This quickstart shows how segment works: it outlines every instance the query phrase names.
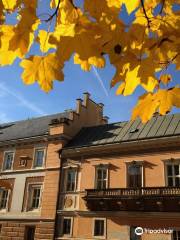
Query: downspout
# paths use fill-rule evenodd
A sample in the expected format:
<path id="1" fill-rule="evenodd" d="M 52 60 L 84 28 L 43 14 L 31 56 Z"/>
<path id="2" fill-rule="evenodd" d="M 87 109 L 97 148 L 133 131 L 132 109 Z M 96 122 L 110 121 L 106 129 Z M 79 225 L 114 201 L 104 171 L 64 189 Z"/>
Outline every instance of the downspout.
<path id="1" fill-rule="evenodd" d="M 60 190 L 62 178 L 62 164 L 63 160 L 61 158 L 62 149 L 61 149 L 58 151 L 60 163 L 60 167 L 59 172 L 60 170 L 59 175 L 60 173 L 59 178 L 59 182 L 58 186 L 59 184 L 58 191 L 58 195 L 56 205 L 56 211 L 55 220 L 54 231 L 54 235 L 53 239 L 55 240 L 57 231 L 58 217 L 57 211 L 58 209 L 60 199 L 60 195 L 61 189 Z"/>

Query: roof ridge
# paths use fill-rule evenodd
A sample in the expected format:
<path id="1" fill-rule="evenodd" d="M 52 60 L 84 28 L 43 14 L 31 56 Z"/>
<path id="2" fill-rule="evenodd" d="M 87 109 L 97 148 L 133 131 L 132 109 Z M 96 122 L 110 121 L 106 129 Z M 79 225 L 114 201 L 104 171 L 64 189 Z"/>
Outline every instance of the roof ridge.
<path id="1" fill-rule="evenodd" d="M 45 115 L 42 116 L 29 118 L 15 121 L 7 122 L 0 123 L 0 127 L 1 126 L 7 125 L 14 124 L 26 121 L 35 120 L 36 120 L 49 117 L 55 116 L 59 114 L 63 114 L 70 113 L 70 111 L 66 111 L 62 112 L 58 112 L 53 114 Z"/>

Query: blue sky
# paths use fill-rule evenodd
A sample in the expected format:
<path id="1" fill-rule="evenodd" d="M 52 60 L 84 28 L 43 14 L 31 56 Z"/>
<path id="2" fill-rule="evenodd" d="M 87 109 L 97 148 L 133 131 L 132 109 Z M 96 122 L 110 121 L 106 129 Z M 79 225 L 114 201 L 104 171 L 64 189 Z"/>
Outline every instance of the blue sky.
<path id="1" fill-rule="evenodd" d="M 67 109 L 75 109 L 76 99 L 82 97 L 83 92 L 88 92 L 91 94 L 91 98 L 98 103 L 101 102 L 105 104 L 104 110 L 104 114 L 110 118 L 109 121 L 112 122 L 124 120 L 128 120 L 130 117 L 132 108 L 137 100 L 138 95 L 142 94 L 142 90 L 138 88 L 134 95 L 128 97 L 118 96 L 115 95 L 115 88 L 110 90 L 110 81 L 115 71 L 113 67 L 108 62 L 106 68 L 101 70 L 93 69 L 88 73 L 82 71 L 78 65 L 74 65 L 72 60 L 66 64 L 64 70 L 65 78 L 64 82 L 55 82 L 53 90 L 49 94 L 42 92 L 37 84 L 27 86 L 22 83 L 21 76 L 22 70 L 17 59 L 12 66 L 4 67 L 0 67 L 0 122 L 6 122 L 13 121 L 35 117 L 60 112 L 62 112 Z M 173 77 L 178 84 L 179 80 L 180 74 L 176 72 Z M 123 18 L 129 20 L 124 12 Z M 175 109 L 173 112 L 180 112 L 180 110 Z M 172 72 L 173 67 L 168 71 Z"/>
<path id="2" fill-rule="evenodd" d="M 115 89 L 110 89 L 109 84 L 115 70 L 109 65 L 103 70 L 95 69 L 88 73 L 83 72 L 78 65 L 74 65 L 72 60 L 67 63 L 64 70 L 65 78 L 64 82 L 59 82 L 55 81 L 54 88 L 51 92 L 45 93 L 39 89 L 38 84 L 30 85 L 24 85 L 21 79 L 22 70 L 19 66 L 18 61 L 12 66 L 0 68 L 0 110 L 0 121 L 2 122 L 18 120 L 50 114 L 63 111 L 66 109 L 75 109 L 76 99 L 77 98 L 83 97 L 83 92 L 89 92 L 93 101 L 105 103 L 104 114 L 110 117 L 110 121 L 117 121 L 124 120 L 129 118 L 131 109 L 136 99 L 136 96 L 125 97 L 115 96 Z M 103 87 L 101 86 L 103 81 Z"/>

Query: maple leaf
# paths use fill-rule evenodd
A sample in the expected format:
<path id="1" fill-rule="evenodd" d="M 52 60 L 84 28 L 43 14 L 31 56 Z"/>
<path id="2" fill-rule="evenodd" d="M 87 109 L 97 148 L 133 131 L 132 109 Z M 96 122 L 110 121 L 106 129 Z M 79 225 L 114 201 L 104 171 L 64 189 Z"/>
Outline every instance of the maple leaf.
<path id="1" fill-rule="evenodd" d="M 15 51 L 15 50 L 19 49 L 21 53 L 21 57 L 22 57 L 29 51 L 34 39 L 34 32 L 37 28 L 40 22 L 40 21 L 36 16 L 33 8 L 26 8 L 22 10 L 21 15 L 21 19 L 19 23 L 13 30 L 14 33 L 9 43 L 9 50 Z"/>
<path id="2" fill-rule="evenodd" d="M 170 111 L 173 106 L 178 107 L 180 107 L 180 88 L 176 87 L 175 88 L 169 89 L 160 89 L 155 93 L 147 93 L 140 97 L 136 106 L 133 110 L 132 115 L 132 120 L 133 120 L 138 117 L 140 117 L 143 123 L 146 123 L 152 117 L 154 113 L 158 110 L 161 115 L 165 115 L 166 114 Z"/>
<path id="3" fill-rule="evenodd" d="M 59 0 L 51 0 L 50 3 L 50 7 L 52 8 L 56 8 L 58 6 Z"/>
<path id="4" fill-rule="evenodd" d="M 8 10 L 6 11 L 11 11 L 15 9 L 21 2 L 20 0 L 2 0 L 3 6 L 4 4 L 4 9 Z"/>
<path id="5" fill-rule="evenodd" d="M 136 88 L 140 83 L 140 78 L 136 75 L 138 75 L 138 71 L 140 66 L 139 65 L 135 67 L 135 68 L 131 70 L 129 67 L 129 63 L 128 65 L 127 63 L 124 71 L 126 71 L 126 75 L 125 82 L 119 86 L 116 92 L 116 94 L 123 94 L 125 96 L 132 94 Z"/>
<path id="6" fill-rule="evenodd" d="M 126 7 L 128 14 L 130 14 L 139 6 L 140 2 L 140 0 L 127 0 L 129 1 L 125 0 L 120 0 L 122 4 L 123 3 L 124 3 Z"/>
<path id="7" fill-rule="evenodd" d="M 93 56 L 95 57 L 89 57 L 88 60 L 81 60 L 79 55 L 77 54 L 75 54 L 74 57 L 74 63 L 76 64 L 80 64 L 82 69 L 82 70 L 86 71 L 90 71 L 91 69 L 91 65 L 94 65 L 95 67 L 102 68 L 105 66 L 105 59 L 103 57 L 99 57 Z"/>
<path id="8" fill-rule="evenodd" d="M 0 62 L 1 66 L 7 65 L 11 65 L 17 57 L 20 57 L 21 55 L 19 50 L 14 50 L 16 51 L 9 50 L 9 42 L 11 39 L 14 33 L 14 26 L 8 25 L 3 25 L 0 30 L 1 39 L 0 56 Z"/>
<path id="9" fill-rule="evenodd" d="M 24 83 L 28 84 L 32 84 L 36 82 L 37 81 L 43 91 L 47 92 L 53 88 L 53 81 L 56 80 L 63 81 L 63 75 L 62 71 L 63 65 L 54 53 L 52 53 L 46 56 L 32 56 L 27 59 L 21 61 L 20 66 L 24 68 L 24 72 L 22 74 L 22 78 Z"/>
<path id="10" fill-rule="evenodd" d="M 48 49 L 55 48 L 56 48 L 56 45 L 54 44 L 49 43 L 49 39 L 52 35 L 52 33 L 49 33 L 44 30 L 40 30 L 38 36 L 37 40 L 40 44 L 40 45 L 41 52 L 47 52 L 50 50 Z"/>

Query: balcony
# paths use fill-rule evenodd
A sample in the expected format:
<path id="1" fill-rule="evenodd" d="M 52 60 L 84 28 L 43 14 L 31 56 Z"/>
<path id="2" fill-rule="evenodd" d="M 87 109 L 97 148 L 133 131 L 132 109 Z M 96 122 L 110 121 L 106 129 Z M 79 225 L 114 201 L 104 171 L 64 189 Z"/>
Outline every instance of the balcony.
<path id="1" fill-rule="evenodd" d="M 132 211 L 163 212 L 180 212 L 180 187 L 145 187 L 141 188 L 124 188 L 106 189 L 102 190 L 92 189 L 86 189 L 86 195 L 84 199 L 89 210 L 96 211 Z"/>

